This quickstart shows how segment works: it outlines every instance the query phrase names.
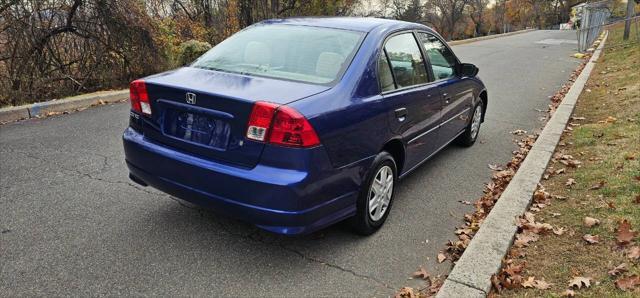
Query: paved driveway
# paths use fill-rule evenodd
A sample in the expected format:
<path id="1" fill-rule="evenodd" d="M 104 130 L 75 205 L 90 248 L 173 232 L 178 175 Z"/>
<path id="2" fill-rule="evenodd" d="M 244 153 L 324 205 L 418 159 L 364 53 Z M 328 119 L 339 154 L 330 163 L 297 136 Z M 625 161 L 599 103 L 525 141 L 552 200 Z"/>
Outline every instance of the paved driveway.
<path id="1" fill-rule="evenodd" d="M 536 31 L 528 33 L 457 46 L 453 48 L 463 61 L 477 64 L 489 91 L 489 109 L 476 146 L 466 149 L 453 146 L 445 150 L 401 182 L 392 213 L 383 229 L 371 237 L 355 236 L 342 224 L 303 238 L 286 238 L 263 232 L 247 224 L 222 218 L 210 212 L 181 204 L 168 196 L 149 188 L 142 188 L 129 182 L 122 152 L 121 134 L 127 124 L 129 105 L 124 103 L 93 108 L 76 113 L 0 126 L 0 293 L 7 295 L 124 295 L 295 296 L 388 296 L 402 286 L 416 283 L 407 279 L 421 264 L 433 272 L 446 273 L 451 263 L 436 264 L 434 259 L 470 207 L 457 201 L 477 199 L 491 174 L 486 164 L 505 162 L 516 147 L 509 132 L 516 129 L 530 130 L 540 126 L 541 109 L 546 109 L 549 96 L 565 82 L 579 61 L 570 57 L 577 45 L 558 41 L 575 39 L 574 31 Z"/>

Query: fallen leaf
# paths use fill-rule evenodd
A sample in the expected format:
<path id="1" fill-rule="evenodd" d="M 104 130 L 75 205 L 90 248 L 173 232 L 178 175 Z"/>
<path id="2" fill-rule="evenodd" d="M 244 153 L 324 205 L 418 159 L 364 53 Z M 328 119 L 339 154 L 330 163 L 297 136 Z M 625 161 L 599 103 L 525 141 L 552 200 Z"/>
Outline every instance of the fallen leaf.
<path id="1" fill-rule="evenodd" d="M 621 222 L 620 223 L 617 230 L 617 241 L 619 245 L 626 245 L 630 243 L 637 234 L 639 232 L 631 232 L 631 225 L 626 219 Z"/>
<path id="2" fill-rule="evenodd" d="M 596 184 L 592 185 L 589 189 L 590 190 L 596 190 L 600 189 L 605 186 L 607 182 L 603 180 L 601 181 Z"/>
<path id="3" fill-rule="evenodd" d="M 633 246 L 635 247 L 631 247 L 629 250 L 628 258 L 636 260 L 640 259 L 640 246 Z"/>
<path id="4" fill-rule="evenodd" d="M 573 178 L 569 178 L 565 184 L 565 185 L 570 187 L 571 186 L 576 184 L 576 182 Z"/>
<path id="5" fill-rule="evenodd" d="M 442 253 L 438 253 L 437 257 L 438 263 L 442 263 L 443 261 L 447 259 L 447 257 Z"/>
<path id="6" fill-rule="evenodd" d="M 491 281 L 493 288 L 497 291 L 495 292 L 500 293 L 502 289 L 501 285 L 500 287 L 500 282 L 497 275 L 495 274 L 494 273 L 491 277 Z"/>
<path id="7" fill-rule="evenodd" d="M 418 271 L 414 272 L 412 275 L 412 277 L 421 279 L 426 280 L 430 279 L 431 275 L 422 267 L 420 267 Z"/>
<path id="8" fill-rule="evenodd" d="M 591 283 L 591 278 L 585 277 L 575 277 L 569 281 L 569 287 L 581 289 L 583 287 L 587 288 L 590 287 Z"/>
<path id="9" fill-rule="evenodd" d="M 636 286 L 640 285 L 640 276 L 636 275 L 635 275 L 630 276 L 625 278 L 621 278 L 615 281 L 615 284 L 618 289 L 625 291 L 630 290 L 634 290 Z"/>
<path id="10" fill-rule="evenodd" d="M 575 292 L 572 290 L 570 289 L 568 289 L 564 291 L 562 295 L 564 297 L 575 297 Z"/>
<path id="11" fill-rule="evenodd" d="M 587 118 L 583 117 L 579 117 L 573 116 L 575 117 L 571 117 L 572 119 L 577 121 L 578 120 L 584 120 Z"/>
<path id="12" fill-rule="evenodd" d="M 640 204 L 640 195 L 637 195 L 634 200 L 635 205 L 636 204 Z"/>
<path id="13" fill-rule="evenodd" d="M 607 123 L 612 123 L 617 121 L 617 118 L 610 116 L 609 115 L 605 121 Z"/>
<path id="14" fill-rule="evenodd" d="M 599 243 L 599 236 L 597 235 L 586 234 L 583 236 L 583 240 L 590 244 L 595 244 Z"/>
<path id="15" fill-rule="evenodd" d="M 590 217 L 585 217 L 583 221 L 584 225 L 588 227 L 592 227 L 599 224 L 600 222 L 600 220 Z"/>
<path id="16" fill-rule="evenodd" d="M 623 263 L 608 271 L 608 274 L 611 276 L 616 276 L 622 273 L 624 273 L 628 271 L 627 264 L 625 263 Z"/>
<path id="17" fill-rule="evenodd" d="M 536 280 L 534 286 L 535 287 L 538 289 L 543 290 L 549 289 L 550 288 L 552 284 L 545 282 L 547 281 L 541 280 Z"/>
<path id="18" fill-rule="evenodd" d="M 615 204 L 611 201 L 607 201 L 607 204 L 608 208 L 612 209 L 616 209 Z"/>
<path id="19" fill-rule="evenodd" d="M 566 200 L 567 198 L 568 197 L 558 195 L 554 195 L 552 196 L 554 199 L 561 200 Z"/>
<path id="20" fill-rule="evenodd" d="M 563 172 L 564 174 L 566 170 L 564 169 L 566 168 L 563 168 L 559 169 L 553 172 L 557 175 L 562 174 Z"/>
<path id="21" fill-rule="evenodd" d="M 519 129 L 513 131 L 511 131 L 511 134 L 518 135 L 523 135 L 527 133 L 527 131 Z"/>
<path id="22" fill-rule="evenodd" d="M 404 287 L 400 289 L 400 291 L 393 297 L 398 298 L 415 298 L 417 297 L 414 292 L 412 287 Z"/>
<path id="23" fill-rule="evenodd" d="M 562 235 L 566 232 L 566 228 L 562 227 L 558 228 L 554 228 L 553 230 L 553 233 L 556 235 Z"/>
<path id="24" fill-rule="evenodd" d="M 497 171 L 501 171 L 505 169 L 502 166 L 494 164 L 489 164 L 488 167 L 492 170 Z"/>
<path id="25" fill-rule="evenodd" d="M 525 288 L 533 288 L 534 286 L 535 278 L 532 276 L 530 277 L 521 283 L 522 287 Z"/>
<path id="26" fill-rule="evenodd" d="M 461 200 L 462 201 L 457 201 L 465 205 L 472 205 L 473 203 L 469 201 L 465 201 Z"/>
<path id="27" fill-rule="evenodd" d="M 516 235 L 516 239 L 513 244 L 517 247 L 524 247 L 528 246 L 530 242 L 534 242 L 538 240 L 539 236 L 533 233 L 526 233 L 522 234 L 518 234 Z"/>

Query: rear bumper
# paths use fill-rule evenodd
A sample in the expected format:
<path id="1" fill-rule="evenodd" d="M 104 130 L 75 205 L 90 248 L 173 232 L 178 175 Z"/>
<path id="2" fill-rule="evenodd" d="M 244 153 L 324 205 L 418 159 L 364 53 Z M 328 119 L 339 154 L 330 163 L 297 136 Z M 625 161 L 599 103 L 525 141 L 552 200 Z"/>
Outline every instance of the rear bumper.
<path id="1" fill-rule="evenodd" d="M 354 165 L 349 168 L 336 170 L 322 164 L 330 165 L 328 158 L 321 147 L 306 150 L 298 156 L 287 156 L 302 161 L 297 163 L 305 166 L 308 170 L 293 170 L 258 164 L 255 168 L 248 169 L 214 162 L 180 152 L 148 140 L 140 133 L 128 127 L 124 132 L 123 140 L 127 165 L 131 174 L 135 179 L 176 197 L 219 212 L 225 215 L 252 223 L 262 228 L 276 233 L 293 235 L 309 233 L 351 216 L 355 213 L 355 204 L 360 182 L 355 178 L 365 165 Z"/>

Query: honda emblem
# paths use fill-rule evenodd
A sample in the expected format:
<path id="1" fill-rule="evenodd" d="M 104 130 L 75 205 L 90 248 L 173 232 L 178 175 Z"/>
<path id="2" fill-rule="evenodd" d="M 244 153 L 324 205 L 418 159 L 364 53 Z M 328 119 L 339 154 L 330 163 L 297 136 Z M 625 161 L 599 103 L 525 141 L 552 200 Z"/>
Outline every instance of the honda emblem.
<path id="1" fill-rule="evenodd" d="M 186 102 L 189 104 L 196 104 L 196 94 L 188 92 L 186 94 Z"/>

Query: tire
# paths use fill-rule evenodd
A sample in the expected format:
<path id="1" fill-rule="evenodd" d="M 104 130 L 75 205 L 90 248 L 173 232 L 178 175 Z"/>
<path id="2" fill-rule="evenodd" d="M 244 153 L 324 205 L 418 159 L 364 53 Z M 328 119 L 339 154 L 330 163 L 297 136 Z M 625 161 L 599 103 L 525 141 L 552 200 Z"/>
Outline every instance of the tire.
<path id="1" fill-rule="evenodd" d="M 362 235 L 370 235 L 376 232 L 385 222 L 390 212 L 397 183 L 397 169 L 396 164 L 392 156 L 387 152 L 383 151 L 377 155 L 365 180 L 361 187 L 357 201 L 357 208 L 356 215 L 351 220 L 351 225 L 355 232 Z M 375 198 L 376 189 L 383 194 Z M 390 178 L 385 179 L 382 177 L 389 177 L 391 174 Z M 378 203 L 373 203 L 374 199 Z M 375 181 L 376 187 L 373 186 Z M 370 208 L 373 204 L 373 209 Z"/>
<path id="2" fill-rule="evenodd" d="M 456 143 L 460 145 L 465 147 L 469 147 L 473 145 L 476 141 L 479 134 L 480 129 L 482 120 L 483 112 L 483 103 L 480 99 L 474 108 L 469 123 L 462 134 L 456 139 Z"/>

